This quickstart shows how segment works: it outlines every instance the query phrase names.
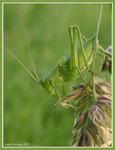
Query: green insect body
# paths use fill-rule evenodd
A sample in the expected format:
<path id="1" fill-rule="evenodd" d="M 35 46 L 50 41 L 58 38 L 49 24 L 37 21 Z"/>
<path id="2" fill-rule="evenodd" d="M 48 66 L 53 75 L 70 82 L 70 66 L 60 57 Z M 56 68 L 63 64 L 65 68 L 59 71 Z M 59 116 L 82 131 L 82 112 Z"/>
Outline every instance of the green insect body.
<path id="1" fill-rule="evenodd" d="M 71 55 L 70 57 L 66 57 L 61 60 L 58 65 L 58 72 L 59 76 L 61 76 L 65 82 L 67 81 L 71 81 L 77 78 L 79 74 L 78 69 L 77 71 L 77 67 L 81 71 L 83 72 L 86 68 L 86 66 L 85 62 L 86 59 L 87 66 L 88 66 L 92 63 L 93 53 L 94 37 L 93 37 L 89 40 L 83 38 L 78 27 L 77 26 L 73 26 L 69 28 L 70 37 L 71 41 Z M 82 42 L 85 52 L 83 56 L 83 54 L 81 42 Z M 85 61 L 84 59 L 84 58 L 85 57 Z"/>
<path id="2" fill-rule="evenodd" d="M 75 79 L 79 77 L 79 73 L 77 69 L 78 67 L 81 72 L 83 72 L 86 68 L 86 66 L 82 49 L 82 44 L 85 51 L 85 58 L 88 66 L 92 63 L 93 53 L 94 37 L 88 40 L 81 34 L 79 29 L 78 26 L 71 26 L 70 28 L 69 26 L 69 31 L 71 43 L 71 55 L 72 56 L 64 57 L 60 60 L 59 61 L 56 67 L 55 66 L 45 80 L 41 80 L 41 84 L 51 95 L 56 96 L 62 95 L 62 91 L 60 91 L 61 87 L 62 85 L 63 87 L 63 83 L 70 81 L 74 81 Z"/>
<path id="3" fill-rule="evenodd" d="M 78 74 L 78 73 L 75 67 L 73 68 L 70 67 L 70 62 L 71 64 L 70 57 L 65 57 L 64 59 L 65 61 L 62 60 L 62 62 L 58 64 L 58 74 L 62 79 L 64 82 L 68 81 L 72 81 Z"/>

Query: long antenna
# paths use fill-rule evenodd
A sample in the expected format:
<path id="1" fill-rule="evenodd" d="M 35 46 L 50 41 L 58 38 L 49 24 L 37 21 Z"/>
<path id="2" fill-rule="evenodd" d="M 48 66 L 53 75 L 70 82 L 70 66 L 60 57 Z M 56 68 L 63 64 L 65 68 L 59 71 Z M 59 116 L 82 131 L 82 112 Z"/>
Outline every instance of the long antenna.
<path id="1" fill-rule="evenodd" d="M 24 69 L 35 81 L 40 81 L 35 77 L 37 76 L 34 76 L 28 68 L 22 63 L 20 59 L 18 59 L 16 55 L 14 55 L 7 47 L 7 50 L 12 57 L 21 65 Z"/>
<path id="2" fill-rule="evenodd" d="M 39 80 L 39 76 L 38 76 L 34 62 L 32 57 L 31 50 L 30 46 L 28 41 L 26 40 L 27 45 L 29 52 L 32 65 L 33 69 L 34 72 L 37 79 Z"/>

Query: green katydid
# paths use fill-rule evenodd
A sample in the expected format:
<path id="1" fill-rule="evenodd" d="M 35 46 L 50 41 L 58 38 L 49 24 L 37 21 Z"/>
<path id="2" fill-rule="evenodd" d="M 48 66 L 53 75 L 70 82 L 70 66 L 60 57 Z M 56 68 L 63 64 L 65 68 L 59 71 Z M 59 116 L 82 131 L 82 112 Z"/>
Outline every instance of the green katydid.
<path id="1" fill-rule="evenodd" d="M 74 80 L 80 76 L 81 76 L 83 80 L 83 71 L 89 68 L 87 67 L 92 63 L 93 53 L 93 48 L 95 37 L 93 37 L 88 40 L 82 35 L 78 26 L 70 26 L 69 28 L 69 32 L 71 43 L 71 55 L 67 57 L 64 57 L 60 60 L 59 61 L 56 67 L 54 67 L 49 75 L 44 80 L 40 78 L 40 77 L 37 73 L 32 57 L 30 50 L 29 45 L 28 46 L 29 51 L 32 64 L 33 68 L 34 74 L 16 57 L 10 50 L 8 50 L 9 52 L 18 62 L 27 72 L 32 78 L 36 81 L 52 95 L 57 97 L 61 97 L 62 95 L 59 90 L 58 84 L 60 81 L 60 85 L 63 86 L 63 83 L 69 82 Z M 101 49 L 103 48 L 100 45 Z"/>
<path id="2" fill-rule="evenodd" d="M 93 47 L 94 37 L 89 40 L 83 38 L 82 34 L 81 34 L 78 26 L 72 26 L 70 27 L 69 28 L 70 37 L 71 41 L 71 56 L 67 57 L 61 61 L 60 62 L 58 65 L 58 70 L 59 76 L 61 76 L 65 82 L 68 81 L 69 81 L 73 80 L 77 78 L 79 74 L 79 71 L 82 72 L 90 65 L 92 61 Z"/>

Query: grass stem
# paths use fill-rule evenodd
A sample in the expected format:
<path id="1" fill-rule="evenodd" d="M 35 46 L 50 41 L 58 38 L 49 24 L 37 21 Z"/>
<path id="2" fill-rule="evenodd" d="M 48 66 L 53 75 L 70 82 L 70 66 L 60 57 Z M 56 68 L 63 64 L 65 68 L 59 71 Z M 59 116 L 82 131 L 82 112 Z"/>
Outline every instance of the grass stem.
<path id="1" fill-rule="evenodd" d="M 98 37 L 99 33 L 100 25 L 102 14 L 103 5 L 101 5 L 100 8 L 99 16 L 98 20 L 96 33 L 94 43 L 94 52 L 93 56 L 92 69 L 92 77 L 93 89 L 94 99 L 96 100 L 97 99 L 96 96 L 95 81 L 95 68 L 96 60 L 96 56 L 98 41 Z"/>

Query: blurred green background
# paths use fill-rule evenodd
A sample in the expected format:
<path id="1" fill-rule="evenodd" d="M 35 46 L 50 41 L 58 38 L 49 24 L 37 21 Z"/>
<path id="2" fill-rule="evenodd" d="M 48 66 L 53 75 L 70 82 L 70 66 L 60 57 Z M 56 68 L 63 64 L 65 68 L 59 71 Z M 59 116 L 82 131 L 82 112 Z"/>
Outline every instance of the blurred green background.
<path id="1" fill-rule="evenodd" d="M 73 25 L 79 25 L 82 33 L 88 38 L 92 36 L 96 30 L 97 23 L 97 19 L 99 14 L 100 5 L 77 4 L 73 5 L 67 4 L 60 5 L 62 4 L 55 5 L 45 4 L 5 4 L 4 7 L 4 42 L 5 48 L 9 48 L 13 53 L 21 59 L 23 63 L 31 69 L 31 65 L 30 60 L 28 49 L 26 42 L 27 39 L 30 45 L 33 58 L 36 65 L 37 70 L 41 72 L 41 76 L 47 75 L 47 74 L 56 63 L 62 56 L 70 54 L 70 41 L 68 31 L 68 26 Z M 56 104 L 57 100 L 49 95 L 49 94 L 34 81 L 28 75 L 16 61 L 5 51 L 4 76 L 4 144 L 14 143 L 17 144 L 22 144 L 27 143 L 32 146 L 66 146 L 71 145 L 71 131 L 73 123 L 73 112 L 65 109 Z M 99 35 L 99 41 L 104 48 L 107 48 L 111 43 L 111 8 L 109 4 L 105 4 L 103 10 L 101 25 Z"/>

